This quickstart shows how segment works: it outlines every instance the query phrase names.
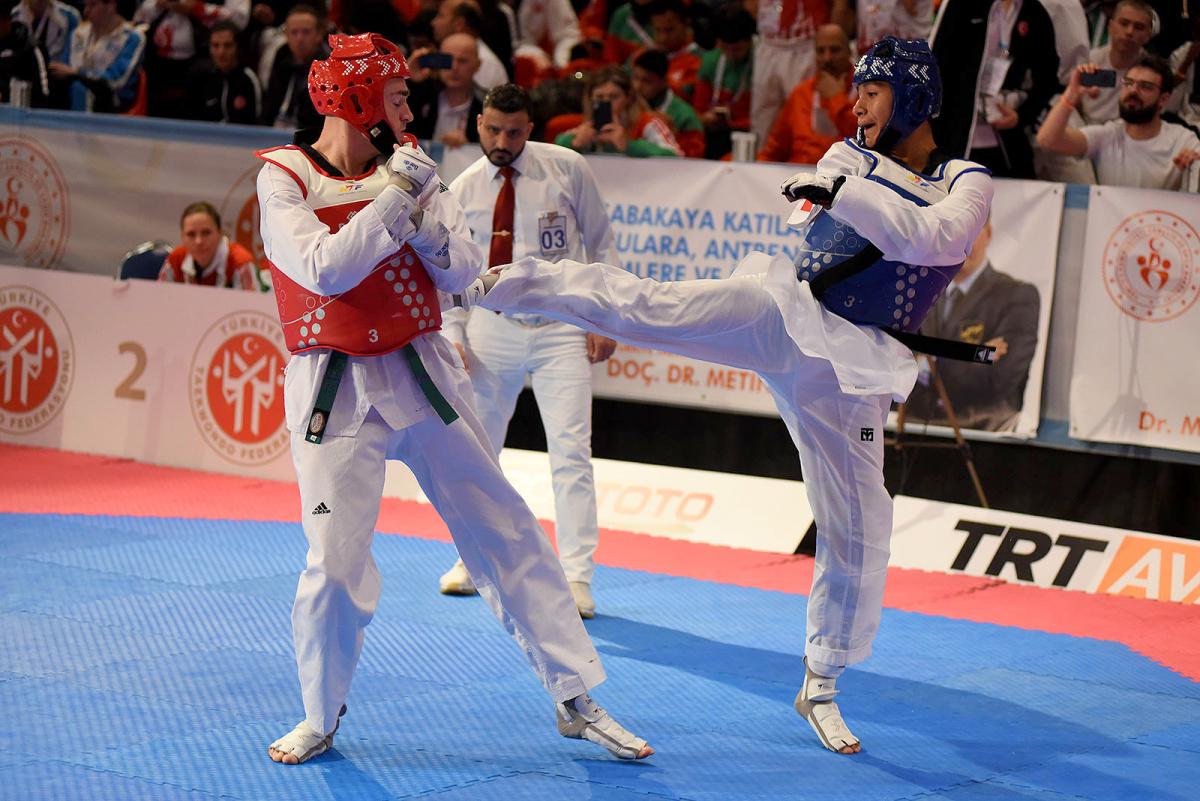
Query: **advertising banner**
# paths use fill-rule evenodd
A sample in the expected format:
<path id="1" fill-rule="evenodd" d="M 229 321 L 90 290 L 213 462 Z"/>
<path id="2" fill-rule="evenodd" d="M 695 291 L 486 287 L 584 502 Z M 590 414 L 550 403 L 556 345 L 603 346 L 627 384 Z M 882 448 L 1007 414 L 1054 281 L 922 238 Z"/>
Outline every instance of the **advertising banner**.
<path id="1" fill-rule="evenodd" d="M 1091 189 L 1070 402 L 1070 433 L 1075 438 L 1200 452 L 1200 370 L 1196 369 L 1195 345 L 1200 337 L 1200 195 L 1095 187 Z"/>

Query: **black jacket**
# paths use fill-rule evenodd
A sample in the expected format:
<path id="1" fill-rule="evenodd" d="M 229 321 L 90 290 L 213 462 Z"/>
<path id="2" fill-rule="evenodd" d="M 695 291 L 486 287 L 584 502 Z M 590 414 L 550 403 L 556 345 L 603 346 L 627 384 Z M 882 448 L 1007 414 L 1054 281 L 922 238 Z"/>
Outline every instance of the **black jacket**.
<path id="1" fill-rule="evenodd" d="M 422 141 L 432 139 L 437 124 L 438 102 L 443 86 L 437 78 L 431 78 L 420 82 L 410 82 L 409 107 L 414 116 L 413 121 L 406 127 L 406 131 Z M 465 135 L 469 142 L 479 142 L 477 116 L 482 113 L 483 97 L 477 89 L 472 98 L 467 115 Z"/>
<path id="2" fill-rule="evenodd" d="M 986 265 L 972 284 L 969 293 L 961 297 L 951 309 L 949 319 L 942 320 L 946 294 L 941 297 L 922 326 L 921 332 L 926 335 L 980 344 L 1001 336 L 1008 344 L 1008 352 L 991 366 L 939 358 L 937 367 L 960 424 L 965 427 L 992 431 L 1013 430 L 1017 414 L 1021 408 L 1031 365 L 1037 346 L 1040 297 L 1036 287 Z M 932 386 L 917 384 L 907 400 L 909 420 L 947 424 L 947 414 Z"/>
<path id="3" fill-rule="evenodd" d="M 986 43 L 988 14 L 993 2 L 989 0 L 944 0 L 933 35 L 932 48 L 938 62 L 943 86 L 942 113 L 932 124 L 938 146 L 959 157 L 965 157 L 976 108 L 976 96 Z M 1033 178 L 1033 155 L 1029 129 L 1034 126 L 1053 96 L 1062 90 L 1057 78 L 1058 58 L 1052 21 L 1039 0 L 1023 0 L 1012 29 L 1009 53 L 1012 62 L 1002 85 L 1002 91 L 1022 91 L 1027 97 L 1016 110 L 1020 121 L 1016 128 L 998 133 L 1006 164 L 995 173 L 1009 177 Z"/>
<path id="4" fill-rule="evenodd" d="M 206 60 L 199 63 L 191 70 L 187 81 L 189 96 L 188 108 L 197 120 L 255 125 L 261 123 L 262 93 L 258 79 L 249 68 L 238 67 L 228 73 L 220 73 L 210 61 Z"/>
<path id="5" fill-rule="evenodd" d="M 279 48 L 273 63 L 263 101 L 262 124 L 274 126 L 282 111 L 295 123 L 295 128 L 320 127 L 322 118 L 313 105 L 308 90 L 307 79 L 312 60 L 327 58 L 328 50 L 323 48 L 311 59 L 304 63 L 296 63 L 289 48 L 285 44 Z"/>
<path id="6" fill-rule="evenodd" d="M 32 107 L 47 107 L 50 89 L 48 71 L 44 57 L 24 25 L 19 22 L 12 22 L 9 35 L 0 40 L 0 99 L 5 103 L 11 103 L 10 92 L 10 80 L 17 79 L 28 83 L 30 92 L 29 102 Z"/>

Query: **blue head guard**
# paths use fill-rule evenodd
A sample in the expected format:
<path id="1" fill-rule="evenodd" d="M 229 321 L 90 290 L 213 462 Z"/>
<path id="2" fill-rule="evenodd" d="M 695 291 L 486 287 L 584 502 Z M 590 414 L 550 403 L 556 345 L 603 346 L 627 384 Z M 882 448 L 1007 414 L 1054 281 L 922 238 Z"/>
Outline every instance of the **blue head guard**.
<path id="1" fill-rule="evenodd" d="M 941 107 L 942 91 L 938 66 L 926 40 L 903 40 L 889 36 L 875 43 L 860 59 L 855 69 L 853 80 L 855 86 L 868 82 L 885 82 L 890 85 L 893 95 L 892 115 L 879 134 L 874 150 L 887 153 L 925 121 L 938 116 Z M 857 136 L 859 144 L 866 147 L 861 127 Z"/>

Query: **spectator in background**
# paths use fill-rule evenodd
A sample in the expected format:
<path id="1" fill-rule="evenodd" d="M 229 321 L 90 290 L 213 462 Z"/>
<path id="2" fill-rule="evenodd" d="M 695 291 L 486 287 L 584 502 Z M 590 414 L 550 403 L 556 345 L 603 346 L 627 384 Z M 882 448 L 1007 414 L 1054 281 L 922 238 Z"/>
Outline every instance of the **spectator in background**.
<path id="1" fill-rule="evenodd" d="M 995 269 L 986 255 L 992 236 L 990 220 L 981 231 L 965 261 L 921 327 L 924 335 L 997 347 L 994 363 L 989 367 L 951 359 L 937 360 L 937 368 L 959 424 L 964 427 L 992 431 L 1015 431 L 1037 343 L 1041 296 L 1035 286 Z M 926 357 L 920 357 L 921 370 L 918 381 L 906 402 L 908 418 L 939 424 L 948 423 L 947 411 L 929 380 Z"/>
<path id="2" fill-rule="evenodd" d="M 524 0 L 517 8 L 519 43 L 514 55 L 530 57 L 536 60 L 540 68 L 552 66 L 563 68 L 569 62 L 572 48 L 582 41 L 580 22 L 570 0 Z"/>
<path id="3" fill-rule="evenodd" d="M 452 67 L 434 72 L 420 67 L 420 56 L 414 58 L 408 85 L 411 93 L 408 102 L 414 118 L 405 129 L 419 139 L 438 141 L 449 147 L 458 147 L 470 142 L 479 142 L 477 119 L 483 108 L 483 95 L 473 81 L 480 66 L 476 38 L 468 33 L 452 33 L 442 41 L 442 52 L 454 58 Z"/>
<path id="4" fill-rule="evenodd" d="M 1058 80 L 1064 87 L 1077 66 L 1088 62 L 1090 49 L 1087 20 L 1080 0 L 1040 0 L 1050 17 L 1054 30 L 1056 46 L 1059 59 Z M 1036 176 L 1041 179 L 1066 183 L 1095 184 L 1094 170 L 1088 159 L 1077 159 L 1053 153 L 1042 148 L 1034 148 L 1034 167 Z M 1083 120 L 1077 117 L 1072 120 L 1073 125 L 1082 126 Z"/>
<path id="5" fill-rule="evenodd" d="M 149 115 L 176 118 L 190 117 L 193 113 L 187 107 L 188 90 L 186 84 L 186 76 L 206 48 L 209 28 L 220 21 L 232 22 L 239 31 L 246 26 L 250 10 L 250 0 L 228 0 L 220 4 L 210 4 L 195 0 L 143 0 L 131 19 L 135 25 L 143 26 L 148 45 L 145 60 L 148 111 Z"/>
<path id="6" fill-rule="evenodd" d="M 637 50 L 655 47 L 650 16 L 654 6 L 654 0 L 630 0 L 612 10 L 608 26 L 604 49 L 604 60 L 610 64 L 625 65 Z"/>
<path id="7" fill-rule="evenodd" d="M 26 26 L 12 18 L 13 9 L 10 3 L 0 0 L 0 102 L 12 104 L 11 81 L 15 79 L 27 83 L 29 91 L 27 102 L 34 107 L 44 107 L 48 105 L 50 89 L 48 72 L 45 59 Z"/>
<path id="8" fill-rule="evenodd" d="M 715 33 L 716 47 L 704 53 L 698 75 L 693 105 L 705 128 L 706 146 L 706 157 L 718 159 L 731 151 L 730 135 L 733 130 L 746 131 L 750 130 L 751 94 L 755 24 L 754 17 L 740 5 L 726 4 L 718 9 L 712 19 L 712 27 Z"/>
<path id="9" fill-rule="evenodd" d="M 67 62 L 69 58 L 70 44 L 73 33 L 82 20 L 79 10 L 72 5 L 65 3 L 60 0 L 23 0 L 12 8 L 12 19 L 25 25 L 48 62 L 53 61 Z"/>
<path id="10" fill-rule="evenodd" d="M 478 10 L 480 17 L 479 29 L 468 31 L 484 42 L 496 55 L 508 74 L 512 71 L 513 56 L 519 39 L 517 17 L 509 0 L 468 0 Z"/>
<path id="11" fill-rule="evenodd" d="M 778 115 L 767 140 L 756 156 L 759 161 L 788 162 L 815 164 L 836 141 L 855 135 L 858 122 L 853 110 L 857 95 L 851 84 L 853 65 L 851 61 L 849 40 L 842 27 L 829 23 L 818 30 L 815 40 L 816 74 L 796 86 Z"/>
<path id="12" fill-rule="evenodd" d="M 508 81 L 508 68 L 482 38 L 484 22 L 478 6 L 470 0 L 442 0 L 437 13 L 431 22 L 435 41 L 441 43 L 452 33 L 464 33 L 472 35 L 477 40 L 477 53 L 480 64 L 474 79 L 477 86 L 485 92 Z M 413 51 L 412 55 L 414 59 L 423 54 L 419 51 Z"/>
<path id="13" fill-rule="evenodd" d="M 1080 0 L 1040 0 L 1051 19 L 1055 34 L 1056 48 L 1059 59 L 1058 79 L 1060 84 L 1065 85 L 1074 69 L 1081 64 L 1088 62 L 1090 50 L 1087 21 Z"/>
<path id="14" fill-rule="evenodd" d="M 1196 68 L 1196 63 L 1200 56 L 1200 14 L 1192 18 L 1192 41 L 1181 46 L 1171 55 L 1169 63 L 1179 83 L 1169 108 L 1177 113 L 1183 122 L 1194 127 L 1200 125 L 1200 82 L 1197 78 L 1200 73 Z"/>
<path id="15" fill-rule="evenodd" d="M 313 60 L 324 57 L 328 52 L 324 44 L 326 24 L 322 13 L 312 6 L 297 4 L 289 11 L 284 24 L 285 45 L 277 51 L 270 73 L 263 103 L 263 124 L 285 129 L 300 129 L 315 128 L 321 126 L 321 118 L 313 106 L 308 89 L 308 74 Z"/>
<path id="16" fill-rule="evenodd" d="M 667 54 L 669 62 L 667 78 L 670 86 L 674 93 L 690 103 L 693 97 L 701 60 L 701 50 L 694 42 L 687 18 L 687 14 L 681 0 L 657 0 L 650 14 L 653 39 L 656 47 Z"/>
<path id="17" fill-rule="evenodd" d="M 760 39 L 754 52 L 752 95 L 751 128 L 760 143 L 766 140 L 777 115 L 796 84 L 812 76 L 815 68 L 814 38 L 818 27 L 830 22 L 830 0 L 758 0 L 757 28 Z"/>
<path id="18" fill-rule="evenodd" d="M 1150 6 L 1141 0 L 1122 0 L 1117 4 L 1107 22 L 1108 42 L 1090 52 L 1087 62 L 1097 65 L 1099 69 L 1116 71 L 1116 85 L 1112 87 L 1098 87 L 1095 93 L 1087 93 L 1081 97 L 1078 109 L 1081 124 L 1101 124 L 1118 118 L 1120 86 L 1129 68 L 1140 61 L 1148 52 L 1145 47 L 1155 32 L 1157 19 L 1156 14 Z"/>
<path id="19" fill-rule="evenodd" d="M 650 110 L 646 102 L 633 92 L 631 78 L 623 68 L 609 65 L 589 75 L 582 111 L 585 118 L 581 124 L 557 137 L 555 143 L 583 153 L 616 153 L 634 157 L 675 157 L 684 155 L 671 131 L 669 123 L 660 115 Z M 611 121 L 597 125 L 595 114 L 598 108 L 609 108 Z"/>
<path id="20" fill-rule="evenodd" d="M 1034 178 L 1033 155 L 1028 130 L 1038 120 L 1052 97 L 1059 91 L 1058 62 L 1054 29 L 1049 15 L 1039 0 L 992 0 L 985 15 L 975 0 L 942 0 L 931 42 L 943 79 L 942 115 L 932 121 L 936 140 L 950 155 L 967 157 L 988 167 L 997 177 Z"/>
<path id="21" fill-rule="evenodd" d="M 146 38 L 118 13 L 116 0 L 84 0 L 83 21 L 73 34 L 68 63 L 52 61 L 49 66 L 51 80 L 63 82 L 69 95 L 69 108 L 79 111 L 120 112 L 133 105 L 137 98 Z"/>
<path id="22" fill-rule="evenodd" d="M 259 124 L 262 116 L 262 95 L 261 86 L 254 72 L 240 63 L 237 26 L 232 22 L 222 21 L 212 27 L 208 45 L 209 58 L 196 65 L 187 79 L 189 94 L 188 109 L 194 119 L 218 122 L 251 125 Z"/>
<path id="23" fill-rule="evenodd" d="M 1039 146 L 1070 156 L 1088 156 L 1094 164 L 1099 184 L 1177 190 L 1181 188 L 1185 172 L 1200 156 L 1200 140 L 1189 128 L 1161 120 L 1161 114 L 1169 101 L 1175 80 L 1168 63 L 1156 56 L 1147 56 L 1128 69 L 1119 87 L 1119 120 L 1076 128 L 1068 127 L 1069 116 L 1082 97 L 1095 89 L 1081 86 L 1081 76 L 1099 69 L 1095 64 L 1083 65 L 1076 70 L 1061 97 L 1047 116 L 1037 136 Z"/>
<path id="24" fill-rule="evenodd" d="M 637 95 L 643 99 L 652 110 L 662 115 L 670 122 L 676 139 L 685 156 L 701 159 L 705 154 L 705 135 L 704 128 L 694 109 L 673 91 L 667 80 L 669 64 L 667 54 L 661 50 L 649 49 L 641 52 L 634 59 L 632 73 L 632 84 Z"/>
<path id="25" fill-rule="evenodd" d="M 928 39 L 935 9 L 933 0 L 868 0 L 855 4 L 854 14 L 856 24 L 858 52 L 865 52 L 876 42 L 889 35 L 902 39 Z M 1073 2 L 1078 6 L 1080 0 L 1061 0 L 1061 2 Z"/>
<path id="26" fill-rule="evenodd" d="M 189 204 L 183 211 L 180 222 L 182 243 L 168 255 L 159 274 L 158 281 L 194 284 L 258 291 L 267 289 L 259 279 L 259 269 L 251 253 L 238 243 L 232 242 L 222 233 L 219 212 L 209 203 L 202 201 Z"/>

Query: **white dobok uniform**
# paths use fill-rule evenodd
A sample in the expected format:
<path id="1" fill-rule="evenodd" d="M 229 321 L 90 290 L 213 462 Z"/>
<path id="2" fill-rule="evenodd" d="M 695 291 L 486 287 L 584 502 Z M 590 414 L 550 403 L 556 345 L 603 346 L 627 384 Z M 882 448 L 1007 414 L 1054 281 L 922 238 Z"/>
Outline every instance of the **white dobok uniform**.
<path id="1" fill-rule="evenodd" d="M 819 174 L 847 176 L 830 209 L 806 222 L 810 233 L 824 214 L 839 232 L 824 243 L 809 243 L 797 264 L 761 253 L 748 255 L 731 278 L 658 283 L 607 265 L 550 264 L 530 257 L 505 269 L 480 304 L 490 309 L 544 314 L 637 345 L 756 371 L 768 386 L 799 451 L 807 493 L 818 525 L 817 555 L 808 607 L 806 654 L 810 662 L 831 669 L 857 663 L 868 657 L 880 619 L 892 521 L 892 503 L 883 483 L 883 427 L 891 400 L 907 398 L 918 371 L 912 352 L 875 325 L 855 324 L 814 299 L 809 283 L 797 275 L 847 254 L 838 243 L 858 237 L 873 243 L 884 255 L 875 299 L 900 326 L 914 331 L 920 320 L 908 316 L 921 282 L 934 281 L 934 297 L 959 268 L 988 216 L 992 194 L 991 175 L 973 162 L 948 161 L 930 177 L 918 174 L 847 141 L 833 145 L 816 167 Z M 853 307 L 856 298 L 846 295 L 837 302 Z"/>
<path id="2" fill-rule="evenodd" d="M 349 359 L 320 445 L 306 441 L 305 432 L 330 355 L 328 348 L 294 353 L 286 369 L 285 400 L 305 532 L 309 545 L 307 566 L 300 578 L 293 613 L 295 647 L 307 723 L 316 732 L 331 732 L 348 693 L 366 627 L 374 613 L 381 590 L 380 574 L 370 550 L 383 487 L 386 458 L 405 461 L 447 526 L 485 601 L 519 645 L 548 692 L 559 702 L 578 696 L 605 679 L 603 668 L 577 613 L 560 565 L 536 519 L 500 471 L 497 457 L 474 412 L 468 380 L 454 348 L 438 333 L 422 333 L 410 343 L 433 384 L 458 417 L 445 424 L 402 351 Z M 307 291 L 330 297 L 351 290 L 378 267 L 403 274 L 404 262 L 382 264 L 404 244 L 393 239 L 402 193 L 388 185 L 383 164 L 362 176 L 331 178 L 297 147 L 274 150 L 257 178 L 262 234 L 267 259 Z M 460 206 L 434 179 L 417 202 L 449 228 L 449 268 L 427 268 L 438 291 L 459 292 L 478 274 L 481 255 L 470 239 Z M 339 229 L 331 232 L 313 209 L 373 197 Z"/>
<path id="3" fill-rule="evenodd" d="M 444 334 L 467 348 L 478 414 L 496 450 L 500 450 L 520 392 L 529 376 L 545 430 L 555 501 L 557 543 L 561 563 L 569 581 L 590 583 L 595 571 L 594 554 L 598 544 L 597 508 L 591 457 L 592 415 L 592 377 L 585 332 L 574 326 L 534 315 L 499 315 L 482 310 L 469 315 L 464 334 L 455 325 L 461 314 L 447 315 Z M 514 261 L 529 255 L 547 259 L 620 264 L 608 216 L 587 161 L 575 151 L 552 144 L 528 142 L 513 162 L 515 199 L 512 238 Z M 491 247 L 493 214 L 503 178 L 485 156 L 468 167 L 450 186 L 465 212 L 474 241 L 486 254 Z"/>

